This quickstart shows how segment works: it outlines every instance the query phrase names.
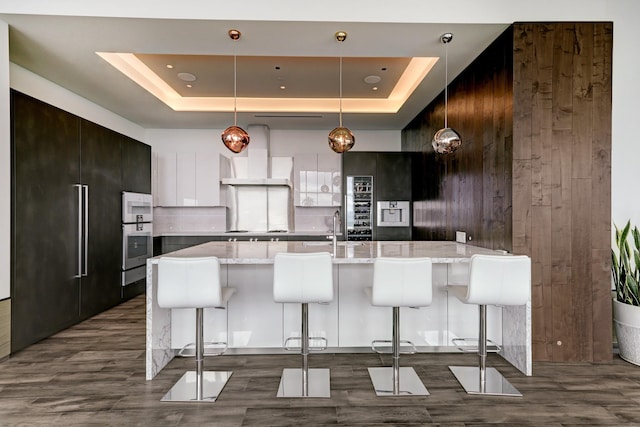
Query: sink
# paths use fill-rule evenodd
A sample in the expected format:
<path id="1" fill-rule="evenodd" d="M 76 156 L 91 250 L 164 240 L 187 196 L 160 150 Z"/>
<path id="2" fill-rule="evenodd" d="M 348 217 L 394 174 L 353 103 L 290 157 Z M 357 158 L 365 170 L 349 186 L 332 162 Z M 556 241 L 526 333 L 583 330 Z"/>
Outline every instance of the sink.
<path id="1" fill-rule="evenodd" d="M 305 241 L 304 243 L 303 241 L 303 246 L 332 246 L 332 242 L 330 241 Z M 361 246 L 365 243 L 362 242 L 344 241 L 338 241 L 337 244 L 339 246 L 353 247 L 357 246 Z"/>

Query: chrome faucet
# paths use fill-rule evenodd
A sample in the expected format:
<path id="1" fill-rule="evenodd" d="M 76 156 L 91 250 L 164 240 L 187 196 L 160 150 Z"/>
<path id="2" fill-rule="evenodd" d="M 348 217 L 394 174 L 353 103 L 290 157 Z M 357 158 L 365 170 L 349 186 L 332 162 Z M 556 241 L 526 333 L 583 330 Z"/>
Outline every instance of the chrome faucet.
<path id="1" fill-rule="evenodd" d="M 337 229 L 339 225 L 340 221 L 340 211 L 336 210 L 333 216 L 333 225 L 332 234 L 331 236 L 327 236 L 327 240 L 328 239 L 332 240 L 333 253 L 333 257 L 335 258 L 337 254 Z"/>

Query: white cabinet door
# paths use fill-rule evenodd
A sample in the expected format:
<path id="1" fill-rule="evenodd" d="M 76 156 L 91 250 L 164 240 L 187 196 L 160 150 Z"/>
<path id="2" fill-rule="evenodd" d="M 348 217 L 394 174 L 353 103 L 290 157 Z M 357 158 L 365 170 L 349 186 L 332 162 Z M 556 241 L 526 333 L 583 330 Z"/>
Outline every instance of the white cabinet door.
<path id="1" fill-rule="evenodd" d="M 195 153 L 195 190 L 196 206 L 220 206 L 220 163 L 219 154 L 215 153 Z"/>
<path id="2" fill-rule="evenodd" d="M 154 154 L 154 168 L 152 184 L 156 186 L 153 191 L 154 197 L 154 206 L 174 207 L 179 206 L 219 206 L 224 205 L 225 199 L 221 201 L 220 170 L 228 163 L 227 159 L 217 153 L 185 152 L 173 153 L 165 153 L 159 152 Z"/>
<path id="3" fill-rule="evenodd" d="M 177 206 L 197 206 L 196 191 L 196 153 L 192 152 L 181 152 L 177 154 L 177 182 L 176 186 L 177 190 Z"/>
<path id="4" fill-rule="evenodd" d="M 156 197 L 157 206 L 177 206 L 177 153 L 168 153 L 158 152 L 157 155 L 157 199 Z"/>
<path id="5" fill-rule="evenodd" d="M 332 206 L 340 206 L 342 197 L 341 184 L 341 158 L 337 153 L 315 154 L 311 154 L 304 153 L 294 155 L 294 197 L 295 205 L 308 207 L 319 206 L 323 207 Z"/>
<path id="6" fill-rule="evenodd" d="M 318 206 L 341 206 L 342 202 L 341 175 L 341 156 L 336 153 L 330 152 L 326 153 L 317 154 L 317 165 L 319 185 Z"/>

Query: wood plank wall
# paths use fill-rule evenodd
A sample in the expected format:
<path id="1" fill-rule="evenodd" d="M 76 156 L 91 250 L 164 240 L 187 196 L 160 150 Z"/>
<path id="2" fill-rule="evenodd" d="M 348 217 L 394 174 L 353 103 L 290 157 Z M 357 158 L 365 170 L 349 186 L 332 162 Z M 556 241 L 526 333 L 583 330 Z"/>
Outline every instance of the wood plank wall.
<path id="1" fill-rule="evenodd" d="M 514 25 L 514 84 L 513 223 L 513 252 L 530 253 L 532 257 L 533 322 L 534 360 L 573 360 L 606 361 L 612 358 L 610 273 L 611 207 L 610 175 L 611 169 L 611 64 L 613 27 L 611 23 L 522 23 Z"/>
<path id="2" fill-rule="evenodd" d="M 450 155 L 436 155 L 431 146 L 432 137 L 444 124 L 444 92 L 407 126 L 402 133 L 402 150 L 419 152 L 414 169 L 413 186 L 414 214 L 413 235 L 415 240 L 454 240 L 456 230 L 465 231 L 473 244 L 489 248 L 511 250 L 511 179 L 512 121 L 512 35 L 511 27 L 474 61 L 472 65 L 450 83 L 448 97 L 448 124 L 462 135 L 463 145 L 458 151 Z M 456 49 L 453 42 L 449 49 Z"/>
<path id="3" fill-rule="evenodd" d="M 532 256 L 533 358 L 539 361 L 608 361 L 612 356 L 610 275 L 611 203 L 610 179 L 612 23 L 516 23 L 501 36 L 449 86 L 449 124 L 462 135 L 464 146 L 459 152 L 446 157 L 435 155 L 430 145 L 431 136 L 443 124 L 443 96 L 433 101 L 403 132 L 403 150 L 420 152 L 422 171 L 414 171 L 415 205 L 414 236 L 423 239 L 453 239 L 456 229 L 466 230 L 474 239 L 471 243 L 495 249 L 501 248 Z"/>

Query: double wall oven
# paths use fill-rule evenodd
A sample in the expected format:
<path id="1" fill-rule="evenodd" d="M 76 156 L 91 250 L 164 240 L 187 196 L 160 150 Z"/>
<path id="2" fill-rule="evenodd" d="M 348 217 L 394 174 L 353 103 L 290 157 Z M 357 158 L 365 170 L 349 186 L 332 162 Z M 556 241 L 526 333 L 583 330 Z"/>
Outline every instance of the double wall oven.
<path id="1" fill-rule="evenodd" d="M 129 192 L 122 192 L 122 287 L 138 282 L 146 277 L 146 260 L 153 256 L 152 197 L 150 194 L 146 194 Z"/>

